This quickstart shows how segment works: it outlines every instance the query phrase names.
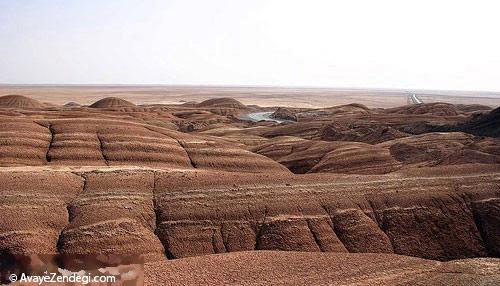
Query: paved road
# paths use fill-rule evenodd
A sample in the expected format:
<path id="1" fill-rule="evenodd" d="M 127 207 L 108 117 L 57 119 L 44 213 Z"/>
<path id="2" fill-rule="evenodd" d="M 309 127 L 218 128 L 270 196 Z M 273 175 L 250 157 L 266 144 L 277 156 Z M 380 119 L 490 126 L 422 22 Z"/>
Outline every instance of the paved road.
<path id="1" fill-rule="evenodd" d="M 411 102 L 413 104 L 421 104 L 424 102 L 418 98 L 416 94 L 410 94 L 409 97 L 409 102 Z"/>
<path id="2" fill-rule="evenodd" d="M 256 122 L 264 120 L 265 121 L 271 121 L 279 123 L 285 122 L 287 120 L 282 120 L 278 119 L 270 118 L 270 115 L 274 112 L 255 112 L 257 113 L 252 113 L 246 114 L 241 116 L 240 119 L 253 121 Z"/>

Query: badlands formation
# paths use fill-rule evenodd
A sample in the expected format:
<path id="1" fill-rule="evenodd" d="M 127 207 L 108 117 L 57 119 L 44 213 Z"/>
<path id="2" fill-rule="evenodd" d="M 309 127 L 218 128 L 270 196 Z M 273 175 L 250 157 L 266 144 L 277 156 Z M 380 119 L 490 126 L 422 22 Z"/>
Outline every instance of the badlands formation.
<path id="1" fill-rule="evenodd" d="M 4 283 L 10 273 L 38 273 L 59 267 L 73 271 L 140 265 L 142 274 L 123 276 L 123 285 L 194 285 L 198 284 L 277 285 L 499 285 L 500 278 L 500 109 L 481 105 L 455 105 L 444 103 L 427 103 L 390 108 L 370 108 L 360 103 L 321 108 L 275 108 L 244 104 L 232 98 L 215 98 L 204 101 L 179 104 L 138 104 L 119 98 L 103 98 L 88 106 L 75 102 L 58 105 L 42 102 L 20 95 L 0 96 L 0 277 Z M 264 112 L 281 122 L 243 120 L 245 114 Z"/>

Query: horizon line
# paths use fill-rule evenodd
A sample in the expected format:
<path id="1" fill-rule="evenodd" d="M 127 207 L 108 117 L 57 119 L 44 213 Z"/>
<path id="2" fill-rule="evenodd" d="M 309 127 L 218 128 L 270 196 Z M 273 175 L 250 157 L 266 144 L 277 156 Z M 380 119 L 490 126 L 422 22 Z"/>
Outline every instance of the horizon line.
<path id="1" fill-rule="evenodd" d="M 127 87 L 127 86 L 134 87 L 182 87 L 205 88 L 273 88 L 280 89 L 278 88 L 287 89 L 316 89 L 345 90 L 364 90 L 393 91 L 412 92 L 416 91 L 449 92 L 489 93 L 500 94 L 500 90 L 497 91 L 493 90 L 482 90 L 460 89 L 443 89 L 421 88 L 409 88 L 387 87 L 361 87 L 339 86 L 320 86 L 296 85 L 298 86 L 290 85 L 289 86 L 283 85 L 246 85 L 212 84 L 165 84 L 161 83 L 157 84 L 153 83 L 79 83 L 0 83 L 0 86 L 17 86 L 54 87 L 120 87 L 118 86 Z"/>

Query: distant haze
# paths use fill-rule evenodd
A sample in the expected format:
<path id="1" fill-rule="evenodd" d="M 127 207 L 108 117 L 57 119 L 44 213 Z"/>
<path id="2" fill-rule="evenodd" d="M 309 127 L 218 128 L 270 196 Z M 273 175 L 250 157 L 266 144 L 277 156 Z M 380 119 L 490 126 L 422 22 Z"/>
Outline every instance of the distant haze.
<path id="1" fill-rule="evenodd" d="M 500 22 L 498 1 L 422 0 L 418 1 L 358 0 L 332 1 L 242 0 L 116 1 L 88 0 L 2 0 L 0 4 L 0 83 L 25 84 L 169 84 L 358 87 L 426 89 L 477 90 L 500 91 Z"/>

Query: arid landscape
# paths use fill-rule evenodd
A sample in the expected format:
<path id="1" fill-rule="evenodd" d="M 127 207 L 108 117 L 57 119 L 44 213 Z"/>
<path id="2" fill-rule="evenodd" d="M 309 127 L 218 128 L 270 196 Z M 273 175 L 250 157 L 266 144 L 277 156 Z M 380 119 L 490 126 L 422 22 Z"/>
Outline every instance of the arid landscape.
<path id="1" fill-rule="evenodd" d="M 114 285 L 419 285 L 500 285 L 500 97 L 494 93 L 385 90 L 223 87 L 109 86 L 24 86 L 2 85 L 0 90 L 0 278 L 4 284 L 11 273 L 40 273 L 51 270 L 111 273 L 120 279 Z"/>
<path id="2" fill-rule="evenodd" d="M 63 105 L 69 102 L 77 100 L 79 104 L 89 105 L 105 97 L 118 97 L 139 104 L 180 104 L 192 101 L 199 102 L 212 98 L 223 97 L 229 97 L 237 100 L 246 105 L 256 104 L 263 107 L 271 107 L 276 106 L 306 108 L 318 108 L 355 103 L 361 103 L 371 108 L 387 108 L 401 106 L 407 104 L 407 95 L 414 92 L 427 103 L 436 102 L 445 102 L 455 104 L 479 104 L 493 107 L 500 106 L 500 92 L 449 91 L 435 90 L 370 89 L 352 88 L 315 88 L 279 87 L 197 86 L 139 85 L 6 85 L 0 85 L 0 94 L 4 95 L 13 94 L 21 94 L 45 103 L 49 105 Z"/>

